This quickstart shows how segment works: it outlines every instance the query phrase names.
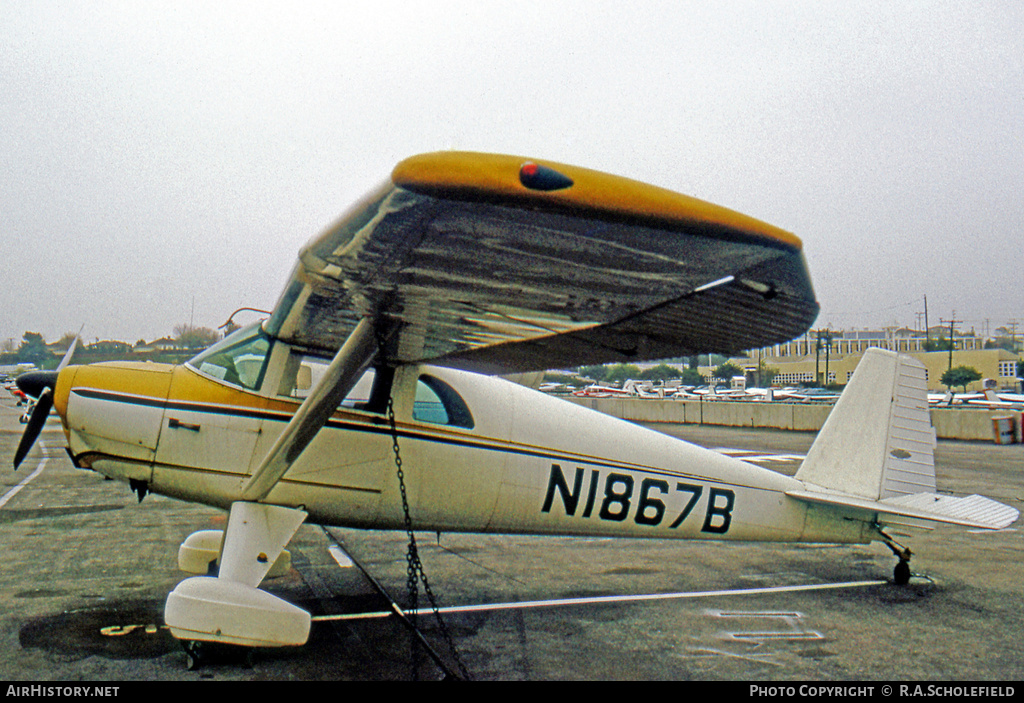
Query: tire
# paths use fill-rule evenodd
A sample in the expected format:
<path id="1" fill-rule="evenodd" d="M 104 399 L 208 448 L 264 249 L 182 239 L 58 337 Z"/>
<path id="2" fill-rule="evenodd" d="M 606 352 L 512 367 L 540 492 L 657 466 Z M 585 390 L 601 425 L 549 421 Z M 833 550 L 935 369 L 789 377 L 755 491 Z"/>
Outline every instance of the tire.
<path id="1" fill-rule="evenodd" d="M 897 585 L 908 585 L 911 575 L 910 567 L 908 562 L 904 560 L 901 560 L 896 566 L 894 570 L 894 583 Z"/>

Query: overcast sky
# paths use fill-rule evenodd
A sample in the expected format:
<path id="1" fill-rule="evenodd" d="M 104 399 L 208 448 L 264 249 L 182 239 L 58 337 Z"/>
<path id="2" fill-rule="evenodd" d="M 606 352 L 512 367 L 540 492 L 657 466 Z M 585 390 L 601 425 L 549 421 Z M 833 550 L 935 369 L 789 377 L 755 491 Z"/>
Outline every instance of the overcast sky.
<path id="1" fill-rule="evenodd" d="M 0 341 L 37 331 L 50 342 L 83 326 L 84 339 L 152 340 L 170 334 L 177 323 L 216 327 L 238 306 L 273 307 L 300 247 L 388 174 L 398 160 L 417 153 L 451 148 L 528 155 L 629 176 L 730 207 L 793 232 L 802 239 L 822 311 L 815 326 L 838 328 L 917 324 L 927 295 L 930 323 L 954 318 L 982 333 L 1016 320 L 1024 333 L 1024 7 L 1020 2 L 597 2 L 480 2 L 138 2 L 0 0 Z"/>

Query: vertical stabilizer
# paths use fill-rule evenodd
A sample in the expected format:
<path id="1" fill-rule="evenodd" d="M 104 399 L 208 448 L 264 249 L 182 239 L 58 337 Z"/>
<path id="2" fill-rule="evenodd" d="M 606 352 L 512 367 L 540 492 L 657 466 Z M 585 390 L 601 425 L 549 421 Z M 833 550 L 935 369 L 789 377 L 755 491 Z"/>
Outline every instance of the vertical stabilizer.
<path id="1" fill-rule="evenodd" d="M 935 437 L 928 410 L 925 367 L 913 358 L 873 347 L 867 351 L 795 476 L 810 488 L 876 500 L 935 491 L 934 455 Z"/>

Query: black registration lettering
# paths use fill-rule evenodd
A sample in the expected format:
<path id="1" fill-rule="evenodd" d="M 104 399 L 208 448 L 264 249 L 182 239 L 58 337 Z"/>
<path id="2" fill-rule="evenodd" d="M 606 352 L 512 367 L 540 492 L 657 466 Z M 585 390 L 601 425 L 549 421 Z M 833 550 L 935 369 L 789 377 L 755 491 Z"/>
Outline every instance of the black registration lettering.
<path id="1" fill-rule="evenodd" d="M 561 497 L 567 515 L 575 515 L 581 491 L 583 474 L 583 468 L 576 468 L 573 488 L 570 490 L 564 474 L 560 466 L 556 464 L 552 464 L 546 496 L 541 511 L 547 513 L 551 511 L 556 490 Z"/>
<path id="2" fill-rule="evenodd" d="M 552 464 L 542 509 L 543 513 L 551 513 L 557 497 L 561 501 L 566 515 L 575 516 L 586 491 L 581 518 L 591 518 L 600 491 L 601 471 L 592 468 L 584 490 L 584 468 L 577 467 L 570 482 L 560 465 Z M 603 494 L 597 516 L 602 520 L 621 522 L 628 518 L 632 507 L 635 479 L 631 474 L 611 472 L 605 475 Z M 645 478 L 641 481 L 636 501 L 635 524 L 653 527 L 662 524 L 669 506 L 666 501 L 671 489 L 668 481 L 655 478 Z M 725 535 L 729 530 L 735 501 L 735 492 L 722 488 L 709 488 L 707 506 L 701 532 Z M 704 485 L 678 482 L 675 488 L 676 493 L 684 493 L 685 504 L 668 529 L 678 528 L 693 512 L 704 493 Z"/>
<path id="3" fill-rule="evenodd" d="M 647 478 L 642 481 L 635 520 L 636 524 L 654 526 L 661 523 L 665 510 L 665 505 L 663 501 L 650 495 L 651 489 L 655 489 L 666 495 L 669 491 L 669 484 L 665 481 L 657 479 Z M 654 512 L 649 514 L 649 509 Z"/>
<path id="4" fill-rule="evenodd" d="M 702 485 L 692 484 L 677 483 L 676 490 L 685 493 L 689 493 L 690 497 L 684 509 L 670 526 L 670 528 L 677 528 L 690 514 L 703 493 L 703 489 Z"/>
<path id="5" fill-rule="evenodd" d="M 591 476 L 589 484 L 587 499 L 582 517 L 587 518 L 591 516 L 596 496 L 599 477 L 599 471 L 595 469 L 591 471 Z"/>
<path id="6" fill-rule="evenodd" d="M 600 519 L 615 521 L 622 521 L 627 518 L 630 507 L 630 498 L 632 494 L 634 483 L 633 476 L 626 474 L 609 473 L 605 483 L 605 495 L 599 513 Z M 621 484 L 622 491 L 616 491 L 615 486 Z M 612 510 L 612 506 L 619 506 L 617 510 Z"/>
<path id="7" fill-rule="evenodd" d="M 708 505 L 702 532 L 723 534 L 728 531 L 731 520 L 731 512 L 733 508 L 735 497 L 733 491 L 725 489 L 711 488 Z M 719 505 L 719 498 L 724 498 L 724 505 Z M 716 521 L 715 517 L 720 517 L 721 521 Z"/>

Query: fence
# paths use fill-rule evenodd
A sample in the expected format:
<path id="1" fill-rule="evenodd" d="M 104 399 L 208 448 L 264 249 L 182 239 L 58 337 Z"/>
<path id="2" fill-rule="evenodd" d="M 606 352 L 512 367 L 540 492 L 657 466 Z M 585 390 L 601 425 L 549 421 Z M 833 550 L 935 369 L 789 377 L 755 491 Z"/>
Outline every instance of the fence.
<path id="1" fill-rule="evenodd" d="M 744 427 L 756 427 L 815 432 L 821 429 L 833 406 L 827 403 L 748 402 L 639 399 L 635 398 L 580 398 L 572 397 L 571 401 L 613 416 L 632 421 L 650 423 L 702 424 Z M 993 441 L 993 417 L 1011 416 L 1015 424 L 1015 439 L 1019 442 L 1022 436 L 1022 412 L 999 409 L 936 408 L 931 410 L 931 417 L 938 439 L 949 439 Z"/>

